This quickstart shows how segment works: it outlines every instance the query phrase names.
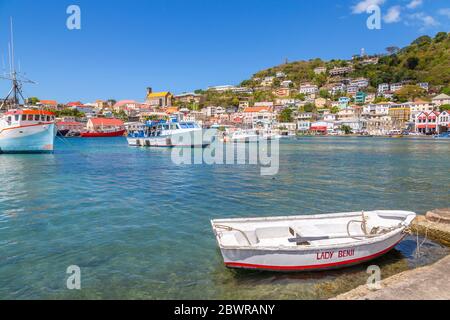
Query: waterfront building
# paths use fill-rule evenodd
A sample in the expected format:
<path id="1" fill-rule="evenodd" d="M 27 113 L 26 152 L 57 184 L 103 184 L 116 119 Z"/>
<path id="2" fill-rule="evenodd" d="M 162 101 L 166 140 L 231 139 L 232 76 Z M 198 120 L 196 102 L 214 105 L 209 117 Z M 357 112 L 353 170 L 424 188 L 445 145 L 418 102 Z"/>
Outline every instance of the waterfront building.
<path id="1" fill-rule="evenodd" d="M 439 113 L 437 112 L 433 111 L 431 112 L 419 112 L 415 118 L 415 130 L 417 133 L 428 134 L 436 134 L 438 131 L 438 125 Z"/>
<path id="2" fill-rule="evenodd" d="M 391 131 L 393 127 L 392 125 L 392 121 L 391 117 L 387 116 L 377 116 L 379 117 L 374 117 L 367 119 L 366 120 L 366 130 L 369 134 L 374 135 L 386 135 Z"/>
<path id="3" fill-rule="evenodd" d="M 410 123 L 411 109 L 409 106 L 403 105 L 392 105 L 389 109 L 388 114 L 391 119 L 392 123 L 393 130 L 403 130 L 407 128 L 409 123 Z"/>
<path id="4" fill-rule="evenodd" d="M 438 133 L 446 132 L 450 131 L 450 112 L 446 111 L 444 111 L 440 113 L 438 119 Z"/>
<path id="5" fill-rule="evenodd" d="M 276 120 L 276 116 L 273 110 L 273 106 L 255 106 L 253 107 L 249 107 L 243 110 L 242 114 L 243 118 L 244 124 L 249 125 L 253 127 L 260 125 L 267 125 L 272 123 Z"/>
<path id="6" fill-rule="evenodd" d="M 172 102 L 173 96 L 170 92 L 153 92 L 151 87 L 147 89 L 147 94 L 146 103 L 153 107 L 165 108 L 170 107 L 172 106 Z"/>
<path id="7" fill-rule="evenodd" d="M 346 118 L 335 122 L 335 127 L 338 129 L 345 125 L 346 126 L 350 127 L 353 133 L 359 133 L 363 131 L 364 125 L 363 127 L 364 122 L 361 120 L 357 118 Z"/>
<path id="8" fill-rule="evenodd" d="M 415 118 L 418 113 L 423 112 L 429 113 L 436 109 L 435 108 L 434 104 L 427 101 L 421 100 L 419 99 L 412 103 L 411 102 L 403 104 L 409 106 L 411 110 L 410 117 L 410 122 L 415 122 Z"/>
<path id="9" fill-rule="evenodd" d="M 305 132 L 310 131 L 311 125 L 311 121 L 309 120 L 298 120 L 297 123 L 297 130 L 301 132 Z"/>
<path id="10" fill-rule="evenodd" d="M 320 121 L 315 122 L 311 123 L 310 131 L 320 134 L 325 134 L 334 132 L 335 126 L 334 122 Z"/>

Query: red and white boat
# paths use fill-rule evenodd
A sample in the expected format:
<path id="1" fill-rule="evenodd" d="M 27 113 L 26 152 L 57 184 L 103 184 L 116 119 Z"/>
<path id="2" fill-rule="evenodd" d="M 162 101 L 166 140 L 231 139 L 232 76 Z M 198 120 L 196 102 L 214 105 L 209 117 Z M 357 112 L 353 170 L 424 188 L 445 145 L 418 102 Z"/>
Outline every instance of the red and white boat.
<path id="1" fill-rule="evenodd" d="M 355 212 L 320 215 L 242 219 L 224 219 L 211 221 L 214 232 L 226 266 L 232 268 L 255 269 L 273 271 L 302 271 L 323 270 L 344 267 L 361 263 L 374 259 L 390 251 L 406 236 L 406 230 L 417 215 L 413 212 L 401 211 L 372 211 L 370 212 Z"/>
<path id="2" fill-rule="evenodd" d="M 55 116 L 52 112 L 41 110 L 10 110 L 0 116 L 0 153 L 30 153 L 53 152 L 54 148 L 54 141 L 56 133 L 55 122 Z"/>

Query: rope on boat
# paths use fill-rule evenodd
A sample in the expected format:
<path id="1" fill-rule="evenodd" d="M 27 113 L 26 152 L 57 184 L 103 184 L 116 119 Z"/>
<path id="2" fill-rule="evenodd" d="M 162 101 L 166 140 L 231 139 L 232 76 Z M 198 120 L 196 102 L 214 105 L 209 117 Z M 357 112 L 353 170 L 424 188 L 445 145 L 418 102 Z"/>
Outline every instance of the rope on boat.
<path id="1" fill-rule="evenodd" d="M 250 246 L 252 245 L 252 244 L 249 239 L 246 233 L 243 231 L 239 229 L 232 227 L 224 225 L 214 225 L 216 228 L 221 229 L 228 231 L 237 231 L 241 233 L 245 238 Z"/>

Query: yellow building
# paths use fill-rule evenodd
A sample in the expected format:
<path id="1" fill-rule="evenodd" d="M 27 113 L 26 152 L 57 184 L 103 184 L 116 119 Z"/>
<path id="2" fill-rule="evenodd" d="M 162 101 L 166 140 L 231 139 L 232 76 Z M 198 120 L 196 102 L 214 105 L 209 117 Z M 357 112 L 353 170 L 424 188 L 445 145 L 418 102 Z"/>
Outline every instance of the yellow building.
<path id="1" fill-rule="evenodd" d="M 389 108 L 388 114 L 391 118 L 393 130 L 401 130 L 406 129 L 410 120 L 410 118 L 411 110 L 409 106 L 396 106 Z"/>
<path id="2" fill-rule="evenodd" d="M 172 102 L 173 96 L 170 92 L 153 92 L 151 87 L 147 89 L 147 94 L 146 103 L 152 107 L 163 108 L 171 107 L 172 106 Z"/>

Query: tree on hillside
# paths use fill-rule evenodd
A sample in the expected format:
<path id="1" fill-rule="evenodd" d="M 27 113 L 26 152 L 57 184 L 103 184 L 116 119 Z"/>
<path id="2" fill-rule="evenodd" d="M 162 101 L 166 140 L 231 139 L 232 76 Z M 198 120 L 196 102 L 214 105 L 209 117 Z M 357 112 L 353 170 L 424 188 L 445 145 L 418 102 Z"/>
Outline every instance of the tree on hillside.
<path id="1" fill-rule="evenodd" d="M 445 32 L 438 32 L 435 37 L 434 40 L 434 41 L 438 43 L 444 41 L 446 38 L 447 40 L 448 34 Z"/>
<path id="2" fill-rule="evenodd" d="M 420 60 L 419 59 L 418 57 L 410 57 L 406 60 L 405 64 L 405 68 L 406 67 L 411 70 L 415 70 L 418 65 Z"/>
<path id="3" fill-rule="evenodd" d="M 303 108 L 304 108 L 304 111 L 307 112 L 312 112 L 316 110 L 316 106 L 314 104 L 310 103 L 306 103 Z"/>
<path id="4" fill-rule="evenodd" d="M 416 85 L 404 85 L 402 89 L 398 90 L 394 95 L 397 101 L 404 102 L 409 101 L 413 101 L 417 98 L 423 97 L 426 95 L 426 91 L 422 88 Z"/>
<path id="5" fill-rule="evenodd" d="M 391 55 L 396 54 L 399 50 L 400 52 L 400 48 L 396 46 L 390 46 L 386 48 L 386 51 Z"/>
<path id="6" fill-rule="evenodd" d="M 442 93 L 449 95 L 450 95 L 450 87 L 445 87 L 441 90 L 441 94 Z"/>
<path id="7" fill-rule="evenodd" d="M 432 41 L 431 37 L 425 35 L 418 38 L 411 43 L 414 45 L 423 46 L 431 43 Z"/>
<path id="8" fill-rule="evenodd" d="M 27 103 L 32 105 L 36 105 L 36 104 L 41 101 L 36 97 L 30 97 L 27 99 Z"/>
<path id="9" fill-rule="evenodd" d="M 292 116 L 293 110 L 289 108 L 285 108 L 280 114 L 279 117 L 279 121 L 282 122 L 287 123 L 292 122 Z"/>

